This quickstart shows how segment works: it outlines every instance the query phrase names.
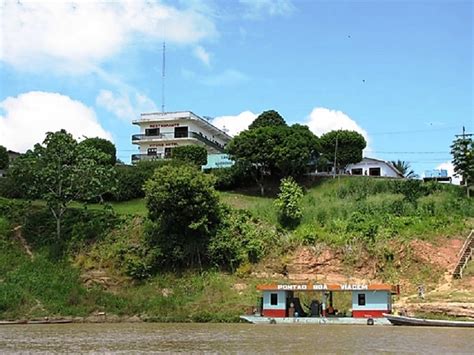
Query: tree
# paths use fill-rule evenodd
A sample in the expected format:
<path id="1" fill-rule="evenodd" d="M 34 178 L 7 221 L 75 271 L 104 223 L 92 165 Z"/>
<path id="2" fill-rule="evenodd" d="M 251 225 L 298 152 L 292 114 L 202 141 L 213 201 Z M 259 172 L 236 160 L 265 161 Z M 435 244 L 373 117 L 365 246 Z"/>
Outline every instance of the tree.
<path id="1" fill-rule="evenodd" d="M 9 157 L 8 152 L 6 148 L 2 146 L 0 146 L 0 169 L 7 169 L 9 165 Z"/>
<path id="2" fill-rule="evenodd" d="M 362 153 L 366 146 L 366 141 L 364 137 L 357 132 L 348 130 L 339 130 L 335 131 L 332 131 L 322 135 L 319 142 L 320 142 L 321 152 L 324 158 L 333 163 L 336 158 L 336 169 L 339 170 L 349 164 L 357 163 L 362 160 Z M 337 149 L 335 148 L 337 143 Z"/>
<path id="3" fill-rule="evenodd" d="M 192 266 L 196 264 L 202 266 L 203 258 L 207 253 L 207 248 L 210 238 L 215 234 L 221 219 L 221 213 L 218 196 L 213 186 L 214 180 L 213 175 L 206 175 L 191 165 L 181 165 L 175 166 L 169 165 L 157 169 L 150 180 L 145 183 L 145 189 L 146 203 L 150 220 L 155 224 L 150 232 L 151 238 L 160 248 L 163 253 L 163 264 L 170 266 Z"/>
<path id="4" fill-rule="evenodd" d="M 115 182 L 114 171 L 112 167 L 105 164 L 109 156 L 87 145 L 79 144 L 65 129 L 54 133 L 48 132 L 42 145 L 36 144 L 33 149 L 16 159 L 11 166 L 10 174 L 30 198 L 41 198 L 45 200 L 56 222 L 56 235 L 59 242 L 61 238 L 61 224 L 62 218 L 71 202 L 80 199 L 88 200 L 100 195 L 112 189 Z"/>
<path id="5" fill-rule="evenodd" d="M 295 182 L 293 178 L 289 177 L 281 180 L 280 191 L 276 200 L 275 203 L 278 209 L 278 215 L 280 223 L 285 227 L 293 228 L 298 225 L 303 215 L 301 205 L 303 194 L 302 188 Z"/>
<path id="6" fill-rule="evenodd" d="M 192 164 L 200 167 L 207 164 L 207 152 L 205 148 L 201 146 L 195 145 L 187 145 L 183 146 L 178 146 L 172 150 L 172 158 L 176 160 Z"/>
<path id="7" fill-rule="evenodd" d="M 283 118 L 278 112 L 273 110 L 268 110 L 270 111 L 265 111 L 262 113 L 250 124 L 249 129 L 254 129 L 262 127 L 277 126 L 286 126 L 285 120 Z"/>
<path id="8" fill-rule="evenodd" d="M 108 140 L 102 138 L 97 137 L 93 138 L 87 138 L 80 143 L 80 145 L 84 145 L 95 149 L 104 153 L 110 157 L 104 163 L 111 165 L 115 165 L 117 161 L 116 154 L 116 148 L 114 144 Z"/>
<path id="9" fill-rule="evenodd" d="M 252 176 L 259 186 L 262 195 L 264 195 L 264 185 L 266 177 L 280 178 L 288 176 L 292 176 L 296 177 L 307 171 L 310 163 L 313 161 L 318 151 L 318 139 L 306 126 L 296 125 L 290 127 L 278 125 L 257 128 L 244 131 L 232 139 L 227 146 L 227 151 L 232 159 L 241 164 L 248 167 Z"/>
<path id="10" fill-rule="evenodd" d="M 451 146 L 451 153 L 453 156 L 453 160 L 454 170 L 456 175 L 461 176 L 467 189 L 467 193 L 469 197 L 470 186 L 474 184 L 474 140 L 464 136 L 458 138 L 454 140 Z"/>
<path id="11" fill-rule="evenodd" d="M 416 174 L 415 174 L 414 170 L 411 169 L 410 163 L 405 161 L 399 160 L 395 161 L 391 161 L 391 163 L 405 178 L 412 179 L 410 178 L 415 178 Z"/>

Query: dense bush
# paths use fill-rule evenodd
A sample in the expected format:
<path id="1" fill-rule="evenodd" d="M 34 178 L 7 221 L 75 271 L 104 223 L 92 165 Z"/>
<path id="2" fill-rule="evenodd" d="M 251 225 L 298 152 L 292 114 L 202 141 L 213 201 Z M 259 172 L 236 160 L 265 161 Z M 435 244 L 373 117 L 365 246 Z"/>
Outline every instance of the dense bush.
<path id="1" fill-rule="evenodd" d="M 178 146 L 172 150 L 172 158 L 178 161 L 191 164 L 200 167 L 207 164 L 207 152 L 205 148 L 201 146 L 195 145 L 186 145 L 182 146 Z"/>
<path id="2" fill-rule="evenodd" d="M 131 166 L 115 166 L 118 182 L 116 191 L 103 197 L 104 199 L 110 201 L 126 201 L 138 198 L 143 198 L 145 195 L 143 188 L 146 181 L 151 178 L 155 170 L 160 167 L 174 164 L 171 161 L 159 160 L 153 161 L 141 161 L 135 165 Z"/>
<path id="3" fill-rule="evenodd" d="M 233 210 L 225 208 L 225 216 L 221 225 L 215 236 L 212 237 L 209 244 L 208 250 L 211 263 L 225 268 L 234 271 L 242 264 L 247 263 L 256 263 L 272 249 L 278 245 L 279 239 L 275 231 L 269 228 L 251 216 L 249 212 L 242 210 Z"/>
<path id="4" fill-rule="evenodd" d="M 207 171 L 209 173 L 215 176 L 216 180 L 215 187 L 217 190 L 224 191 L 230 190 L 242 187 L 254 186 L 254 181 L 251 175 L 247 165 L 237 162 L 230 167 L 225 168 L 211 169 Z"/>
<path id="5" fill-rule="evenodd" d="M 178 166 L 165 166 L 157 169 L 151 179 L 146 182 L 145 187 L 147 208 L 150 220 L 155 223 L 154 228 L 150 228 L 151 239 L 163 252 L 162 264 L 171 267 L 203 265 L 209 240 L 216 232 L 221 220 L 221 211 L 218 196 L 213 186 L 215 181 L 212 176 L 204 173 L 192 166 L 182 165 Z"/>
<path id="6" fill-rule="evenodd" d="M 149 241 L 145 232 L 144 233 L 146 223 L 142 219 L 138 218 L 124 218 L 120 224 L 98 243 L 92 244 L 86 256 L 80 256 L 77 261 L 78 265 L 85 268 L 89 265 L 95 265 L 99 264 L 104 268 L 109 268 L 115 272 L 129 276 L 137 280 L 145 279 L 151 276 L 160 260 L 161 252 L 159 247 L 153 245 Z"/>
<path id="7" fill-rule="evenodd" d="M 296 227 L 299 223 L 303 214 L 301 204 L 303 196 L 303 189 L 295 182 L 293 178 L 289 177 L 281 180 L 280 191 L 276 200 L 275 201 L 278 211 L 278 219 L 282 226 L 292 228 Z"/>

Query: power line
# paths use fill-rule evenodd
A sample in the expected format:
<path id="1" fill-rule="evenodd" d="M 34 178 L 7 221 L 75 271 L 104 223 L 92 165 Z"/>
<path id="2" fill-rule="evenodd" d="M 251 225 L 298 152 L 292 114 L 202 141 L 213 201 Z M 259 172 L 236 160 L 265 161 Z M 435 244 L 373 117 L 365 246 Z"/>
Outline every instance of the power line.
<path id="1" fill-rule="evenodd" d="M 453 127 L 447 127 L 431 129 L 410 130 L 404 131 L 391 131 L 383 132 L 367 133 L 371 136 L 375 135 L 402 134 L 411 134 L 418 133 L 435 132 L 458 129 L 456 128 L 458 127 L 451 126 Z"/>

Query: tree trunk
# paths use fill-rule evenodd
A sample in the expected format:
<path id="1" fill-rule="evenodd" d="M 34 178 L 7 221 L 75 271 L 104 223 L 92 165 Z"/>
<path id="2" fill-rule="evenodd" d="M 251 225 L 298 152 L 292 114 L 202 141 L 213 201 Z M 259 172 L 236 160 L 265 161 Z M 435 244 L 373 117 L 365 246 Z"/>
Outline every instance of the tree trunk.
<path id="1" fill-rule="evenodd" d="M 57 217 L 56 220 L 56 236 L 58 241 L 62 240 L 61 239 L 61 222 L 60 217 Z"/>
<path id="2" fill-rule="evenodd" d="M 264 188 L 264 184 L 259 182 L 258 184 L 260 188 L 260 193 L 263 198 L 265 192 Z"/>

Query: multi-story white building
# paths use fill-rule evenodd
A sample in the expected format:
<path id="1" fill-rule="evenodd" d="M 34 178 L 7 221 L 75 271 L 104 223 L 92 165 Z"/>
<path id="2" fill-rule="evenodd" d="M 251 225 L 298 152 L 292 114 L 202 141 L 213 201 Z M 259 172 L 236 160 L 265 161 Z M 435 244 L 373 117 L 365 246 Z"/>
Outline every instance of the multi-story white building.
<path id="1" fill-rule="evenodd" d="M 227 133 L 216 127 L 206 120 L 189 111 L 184 111 L 180 112 L 171 112 L 143 113 L 138 120 L 132 122 L 140 127 L 140 133 L 132 136 L 132 143 L 139 145 L 139 154 L 132 154 L 132 162 L 137 162 L 141 160 L 166 159 L 171 157 L 172 149 L 178 146 L 195 144 L 203 146 L 207 150 L 208 154 L 216 154 L 223 153 L 225 145 L 229 142 L 231 138 Z"/>

